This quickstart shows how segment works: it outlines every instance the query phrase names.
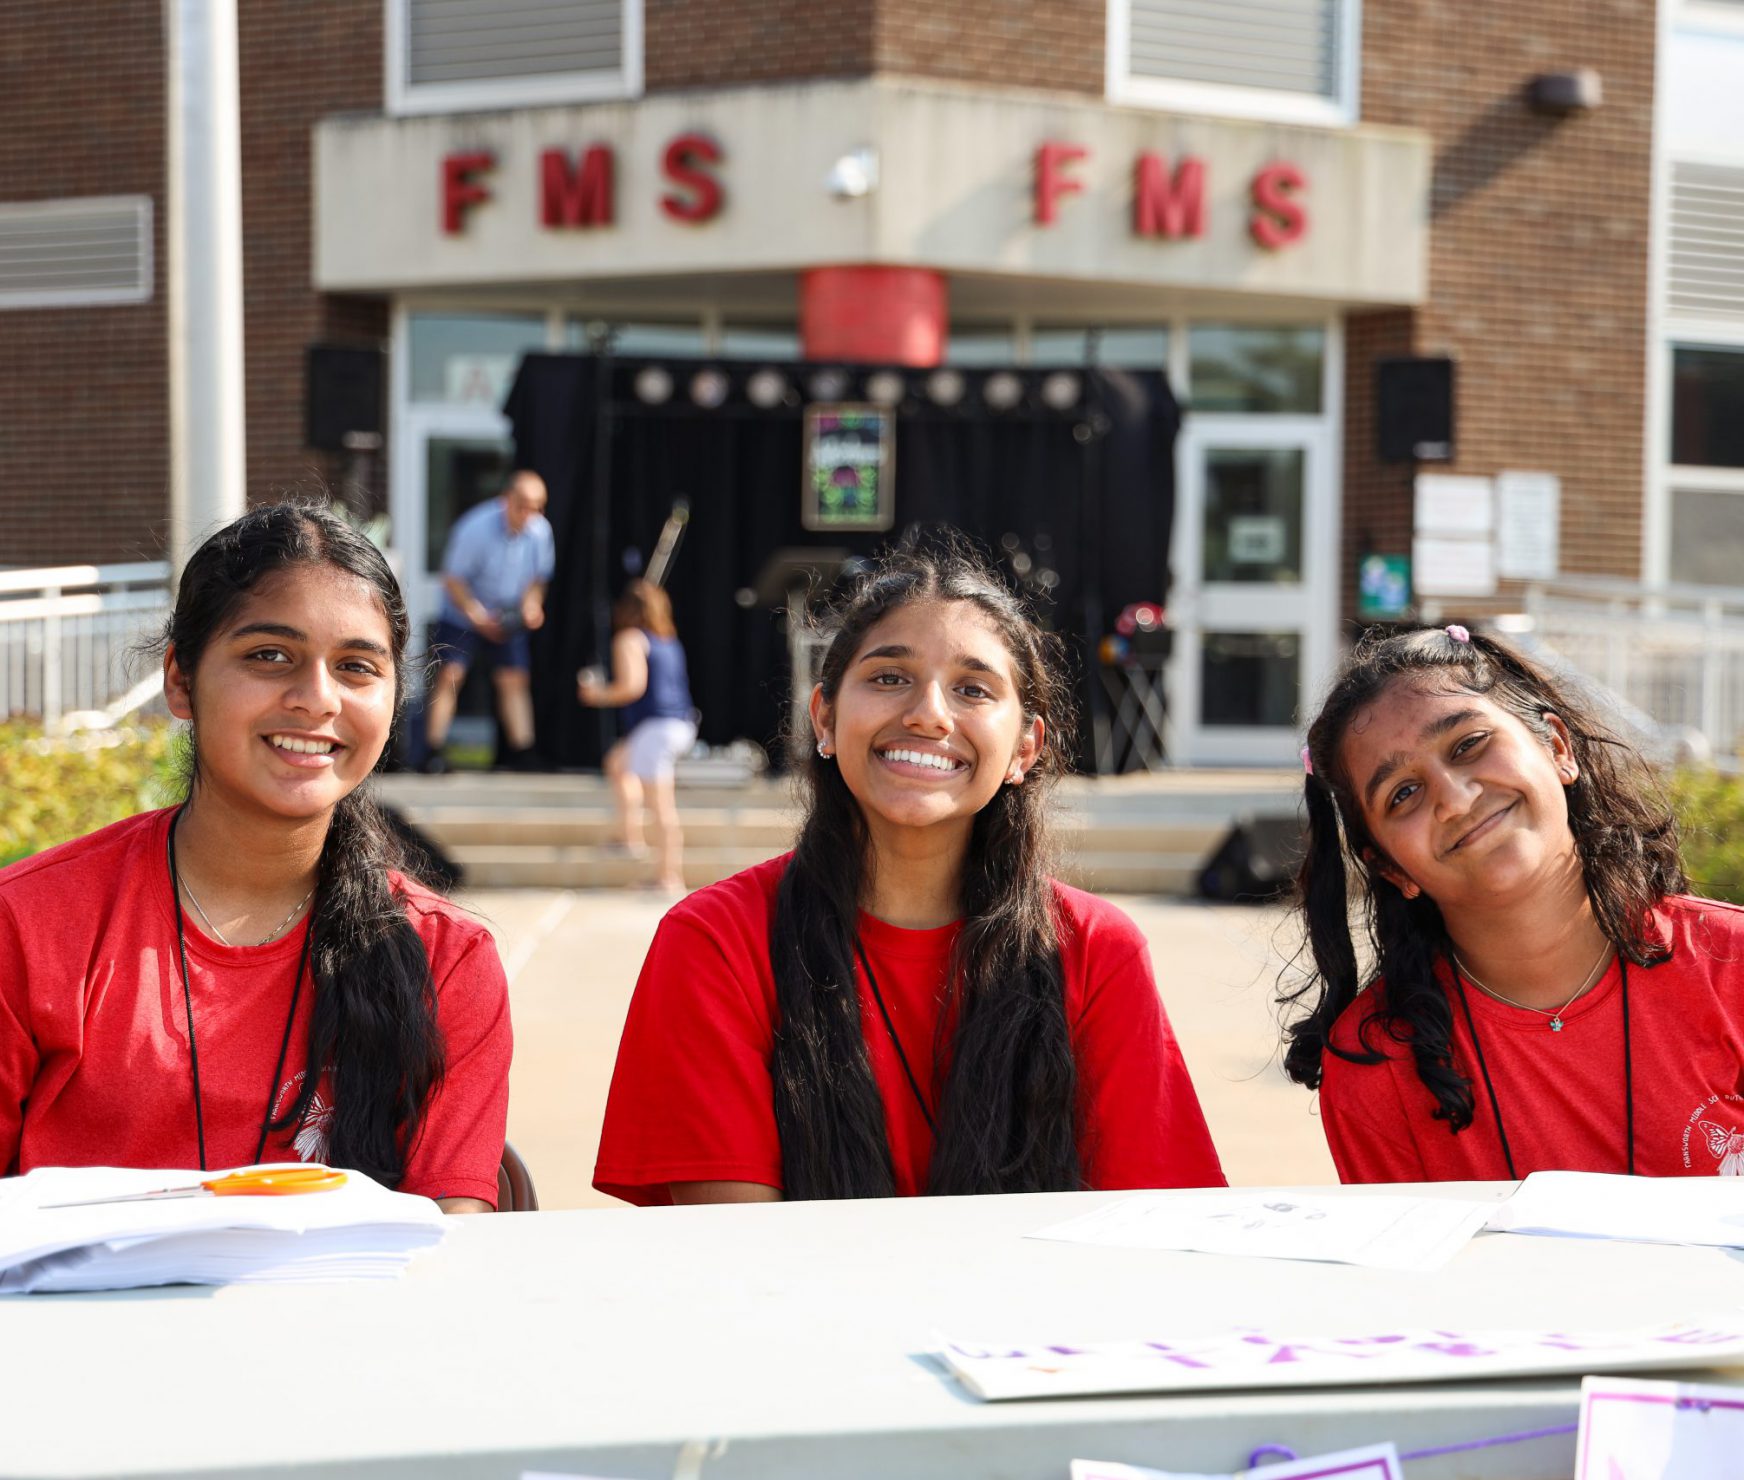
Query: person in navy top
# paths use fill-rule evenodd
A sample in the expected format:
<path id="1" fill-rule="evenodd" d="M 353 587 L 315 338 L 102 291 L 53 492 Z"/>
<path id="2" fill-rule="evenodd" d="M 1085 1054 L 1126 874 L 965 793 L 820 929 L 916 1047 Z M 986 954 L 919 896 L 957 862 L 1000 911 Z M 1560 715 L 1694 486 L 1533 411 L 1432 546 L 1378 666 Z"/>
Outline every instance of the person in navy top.
<path id="1" fill-rule="evenodd" d="M 482 651 L 491 665 L 506 743 L 518 768 L 529 760 L 535 733 L 530 689 L 528 633 L 544 625 L 543 599 L 555 567 L 553 530 L 543 514 L 548 492 L 540 475 L 525 469 L 513 473 L 502 495 L 468 511 L 456 523 L 448 539 L 442 566 L 443 603 L 430 651 L 440 665 L 426 711 L 427 771 L 446 770 L 443 752 L 459 693 L 469 667 Z"/>
<path id="2" fill-rule="evenodd" d="M 656 820 L 657 842 L 655 887 L 674 894 L 683 893 L 682 838 L 675 796 L 675 761 L 695 743 L 697 732 L 684 650 L 676 635 L 669 597 L 662 587 L 645 580 L 633 580 L 613 608 L 612 681 L 600 683 L 587 669 L 577 678 L 580 701 L 591 707 L 622 707 L 621 737 L 605 755 L 604 768 L 614 790 L 621 843 L 634 854 L 643 851 L 642 808 L 645 796 Z"/>

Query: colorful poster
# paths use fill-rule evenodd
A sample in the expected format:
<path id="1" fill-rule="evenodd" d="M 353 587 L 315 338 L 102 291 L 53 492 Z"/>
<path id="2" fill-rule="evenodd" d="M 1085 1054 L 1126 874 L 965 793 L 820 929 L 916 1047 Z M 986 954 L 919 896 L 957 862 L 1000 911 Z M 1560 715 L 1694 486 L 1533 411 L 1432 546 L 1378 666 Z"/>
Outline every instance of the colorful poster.
<path id="1" fill-rule="evenodd" d="M 804 503 L 801 520 L 807 530 L 846 532 L 887 530 L 894 522 L 893 484 L 894 466 L 894 412 L 872 404 L 829 404 L 807 406 L 804 427 Z"/>

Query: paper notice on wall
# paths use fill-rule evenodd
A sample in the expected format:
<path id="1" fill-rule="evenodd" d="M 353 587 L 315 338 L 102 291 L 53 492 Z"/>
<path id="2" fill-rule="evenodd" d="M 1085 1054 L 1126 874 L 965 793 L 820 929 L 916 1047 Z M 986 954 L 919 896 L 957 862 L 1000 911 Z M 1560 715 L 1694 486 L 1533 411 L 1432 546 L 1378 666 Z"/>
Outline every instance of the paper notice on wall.
<path id="1" fill-rule="evenodd" d="M 1494 484 L 1487 478 L 1421 473 L 1414 481 L 1413 529 L 1416 535 L 1490 535 L 1494 528 Z"/>
<path id="2" fill-rule="evenodd" d="M 1333 1480 L 1402 1480 L 1402 1471 L 1394 1443 L 1387 1443 L 1335 1453 L 1261 1466 L 1237 1472 L 1212 1475 L 1163 1470 L 1117 1463 L 1075 1460 L 1071 1464 L 1071 1480 Z"/>
<path id="3" fill-rule="evenodd" d="M 1548 580 L 1559 574 L 1560 480 L 1555 474 L 1526 472 L 1503 472 L 1496 479 L 1497 524 L 1496 545 L 1498 575 L 1503 579 Z"/>
<path id="4" fill-rule="evenodd" d="M 1432 537 L 1419 536 L 1413 543 L 1413 583 L 1418 597 L 1486 597 L 1496 593 L 1497 579 L 1494 547 L 1488 538 Z"/>
<path id="5" fill-rule="evenodd" d="M 1744 1466 L 1744 1388 L 1589 1376 L 1583 1382 L 1575 1478 L 1579 1480 L 1736 1480 Z"/>
<path id="6" fill-rule="evenodd" d="M 1486 1223 L 1494 1204 L 1452 1199 L 1397 1196 L 1335 1197 L 1270 1190 L 1261 1192 L 1139 1194 L 1028 1235 L 1034 1238 L 1093 1245 L 1342 1263 L 1379 1268 L 1425 1272 L 1443 1267 Z"/>

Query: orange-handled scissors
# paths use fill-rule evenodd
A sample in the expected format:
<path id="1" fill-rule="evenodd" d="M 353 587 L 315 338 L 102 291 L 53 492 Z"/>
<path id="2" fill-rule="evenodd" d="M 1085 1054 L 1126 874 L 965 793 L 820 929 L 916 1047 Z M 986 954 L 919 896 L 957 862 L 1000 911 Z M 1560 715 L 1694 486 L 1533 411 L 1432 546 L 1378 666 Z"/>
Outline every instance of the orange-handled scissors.
<path id="1" fill-rule="evenodd" d="M 346 1185 L 347 1173 L 317 1164 L 292 1166 L 259 1166 L 246 1168 L 188 1186 L 161 1189 L 134 1194 L 42 1205 L 44 1209 L 205 1196 L 285 1196 L 330 1191 Z"/>

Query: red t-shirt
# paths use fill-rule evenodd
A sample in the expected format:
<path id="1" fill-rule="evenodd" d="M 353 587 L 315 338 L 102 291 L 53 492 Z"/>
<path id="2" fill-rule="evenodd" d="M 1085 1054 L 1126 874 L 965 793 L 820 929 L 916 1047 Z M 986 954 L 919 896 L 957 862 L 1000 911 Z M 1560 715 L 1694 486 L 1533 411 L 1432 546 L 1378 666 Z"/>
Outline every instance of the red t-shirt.
<path id="1" fill-rule="evenodd" d="M 789 860 L 783 855 L 694 894 L 667 913 L 652 944 L 631 1004 L 611 1084 L 594 1184 L 602 1192 L 642 1205 L 669 1203 L 668 1183 L 689 1181 L 744 1181 L 780 1188 L 782 1168 L 770 1070 L 777 1005 L 769 950 L 777 888 Z M 1222 1186 L 1225 1182 L 1192 1084 L 1158 996 L 1143 936 L 1123 913 L 1091 895 L 1055 884 L 1065 1001 L 1078 1075 L 1081 1169 L 1087 1186 L 1098 1188 Z M 862 943 L 916 1079 L 933 1104 L 935 1031 L 958 925 L 922 930 L 899 929 L 862 913 L 859 922 Z M 898 1194 L 915 1196 L 925 1187 L 933 1140 L 862 971 L 858 972 L 863 1031 L 883 1105 Z"/>
<path id="2" fill-rule="evenodd" d="M 187 1025 L 166 846 L 171 811 L 129 819 L 0 870 L 0 1168 L 12 1175 L 50 1164 L 191 1168 L 199 1163 Z M 446 901 L 396 874 L 393 880 L 430 958 L 446 1055 L 446 1079 L 430 1100 L 420 1137 L 409 1150 L 401 1191 L 432 1197 L 465 1196 L 496 1203 L 497 1169 L 504 1143 L 511 1036 L 505 977 L 486 929 Z M 254 1156 L 308 926 L 261 947 L 225 947 L 202 933 L 190 913 L 185 926 L 209 1168 L 247 1164 Z M 302 1126 L 268 1137 L 262 1160 L 321 1160 L 325 1154 L 331 1092 L 323 1086 Z M 314 992 L 305 976 L 283 1069 L 272 1089 L 274 1119 L 289 1107 L 302 1086 Z"/>
<path id="3" fill-rule="evenodd" d="M 1672 947 L 1668 960 L 1627 970 L 1636 1174 L 1658 1176 L 1744 1175 L 1744 909 L 1703 899 L 1672 896 L 1655 911 L 1656 933 Z M 1545 1015 L 1507 1005 L 1468 985 L 1466 991 L 1517 1175 L 1549 1169 L 1621 1173 L 1627 1165 L 1622 999 L 1620 969 L 1615 961 L 1598 984 L 1563 1014 L 1564 1029 L 1553 1032 Z M 1501 1180 L 1509 1175 L 1483 1075 L 1451 975 L 1443 975 L 1453 1017 L 1453 1063 L 1472 1083 L 1474 1122 L 1456 1135 L 1432 1115 L 1436 1102 L 1418 1077 L 1410 1051 L 1375 1027 L 1368 1045 L 1388 1055 L 1381 1064 L 1361 1065 L 1326 1054 L 1319 1105 L 1329 1146 L 1342 1182 Z M 1356 1051 L 1360 1026 L 1373 1008 L 1366 991 L 1335 1022 L 1331 1042 Z"/>

